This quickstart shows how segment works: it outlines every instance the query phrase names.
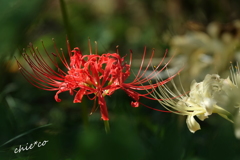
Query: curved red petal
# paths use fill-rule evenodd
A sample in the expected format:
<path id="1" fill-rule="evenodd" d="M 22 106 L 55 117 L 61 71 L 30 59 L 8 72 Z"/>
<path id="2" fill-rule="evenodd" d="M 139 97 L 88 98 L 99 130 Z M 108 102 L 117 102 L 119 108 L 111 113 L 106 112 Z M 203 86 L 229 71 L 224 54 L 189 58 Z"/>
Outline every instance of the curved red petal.
<path id="1" fill-rule="evenodd" d="M 75 96 L 74 101 L 72 102 L 77 103 L 81 103 L 83 96 L 84 95 L 86 90 L 84 89 L 80 89 Z"/>
<path id="2" fill-rule="evenodd" d="M 106 107 L 106 102 L 103 96 L 101 94 L 98 98 L 98 102 L 100 106 L 101 116 L 102 119 L 105 120 L 109 120 L 107 106 Z"/>
<path id="3" fill-rule="evenodd" d="M 134 107 L 139 107 L 139 102 L 131 102 L 131 106 Z"/>
<path id="4" fill-rule="evenodd" d="M 55 95 L 54 97 L 57 102 L 61 102 L 61 100 L 62 99 L 58 98 L 59 93 L 63 92 L 59 90 Z"/>

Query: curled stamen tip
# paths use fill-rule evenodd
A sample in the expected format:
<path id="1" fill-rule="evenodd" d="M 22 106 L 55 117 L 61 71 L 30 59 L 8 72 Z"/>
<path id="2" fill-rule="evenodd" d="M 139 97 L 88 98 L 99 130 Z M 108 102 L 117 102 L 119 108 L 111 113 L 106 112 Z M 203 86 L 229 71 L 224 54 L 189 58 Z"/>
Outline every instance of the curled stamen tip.
<path id="1" fill-rule="evenodd" d="M 20 70 L 23 68 L 21 67 L 17 68 Z"/>
<path id="2" fill-rule="evenodd" d="M 229 62 L 232 63 L 232 61 Z"/>
<path id="3" fill-rule="evenodd" d="M 95 44 L 97 44 L 97 41 L 95 41 Z"/>
<path id="4" fill-rule="evenodd" d="M 118 45 L 115 47 L 118 48 L 120 46 Z"/>
<path id="5" fill-rule="evenodd" d="M 91 111 L 89 115 L 92 115 L 92 113 Z"/>
<path id="6" fill-rule="evenodd" d="M 58 56 L 54 53 L 51 54 L 54 55 L 56 57 Z"/>
<path id="7" fill-rule="evenodd" d="M 38 48 L 39 47 L 35 47 L 36 51 Z"/>
<path id="8" fill-rule="evenodd" d="M 156 66 L 153 66 L 154 69 L 156 69 Z"/>
<path id="9" fill-rule="evenodd" d="M 64 49 L 60 48 L 61 51 Z"/>

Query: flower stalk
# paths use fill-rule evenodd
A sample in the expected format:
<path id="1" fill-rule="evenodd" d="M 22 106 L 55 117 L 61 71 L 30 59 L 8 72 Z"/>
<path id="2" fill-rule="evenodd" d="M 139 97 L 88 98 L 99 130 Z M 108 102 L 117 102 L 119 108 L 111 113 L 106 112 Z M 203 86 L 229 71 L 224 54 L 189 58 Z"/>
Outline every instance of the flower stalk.
<path id="1" fill-rule="evenodd" d="M 107 134 L 110 133 L 110 129 L 109 120 L 104 120 L 105 131 Z"/>

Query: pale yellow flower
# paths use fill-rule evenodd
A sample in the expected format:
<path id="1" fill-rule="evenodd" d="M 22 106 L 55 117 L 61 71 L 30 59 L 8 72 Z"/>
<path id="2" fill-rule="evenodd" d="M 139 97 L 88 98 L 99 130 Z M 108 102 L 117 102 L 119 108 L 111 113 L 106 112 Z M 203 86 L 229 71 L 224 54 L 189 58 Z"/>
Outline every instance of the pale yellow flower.
<path id="1" fill-rule="evenodd" d="M 174 113 L 181 115 L 186 115 L 187 117 L 186 122 L 189 129 L 193 134 L 196 131 L 201 129 L 200 124 L 196 121 L 194 116 L 198 117 L 202 121 L 209 117 L 212 113 L 216 113 L 231 122 L 233 121 L 228 118 L 229 112 L 219 106 L 224 100 L 228 95 L 229 89 L 233 84 L 229 78 L 225 79 L 221 79 L 219 75 L 215 74 L 209 75 L 208 73 L 203 81 L 198 83 L 194 80 L 191 85 L 189 93 L 185 92 L 180 81 L 180 87 L 184 94 L 182 94 L 176 86 L 176 85 L 173 79 L 171 82 L 176 93 L 173 92 L 167 85 L 159 86 L 159 91 L 155 90 L 151 94 L 154 98 L 159 99 L 158 102 L 168 110 Z M 161 80 L 161 78 L 158 79 Z"/>
<path id="2" fill-rule="evenodd" d="M 227 108 L 231 111 L 234 116 L 234 120 L 235 134 L 236 138 L 240 139 L 240 101 L 239 97 L 240 93 L 240 72 L 238 64 L 236 65 L 238 66 L 233 67 L 232 63 L 231 65 L 230 72 L 231 77 L 234 87 L 233 86 L 234 90 L 231 92 L 230 97 L 228 103 L 226 104 L 226 108 Z M 237 112 L 236 110 L 237 107 Z"/>
<path id="3" fill-rule="evenodd" d="M 240 62 L 240 20 L 235 20 L 226 24 L 221 24 L 217 22 L 211 22 L 199 28 L 202 29 L 190 28 L 180 35 L 176 35 L 171 38 L 169 42 L 170 47 L 169 56 L 173 55 L 177 56 L 173 60 L 174 67 L 179 65 L 185 64 L 184 71 L 186 72 L 181 75 L 182 79 L 185 83 L 182 85 L 185 87 L 189 87 L 189 84 L 194 78 L 201 79 L 208 73 L 219 73 L 224 74 L 224 72 L 229 65 L 229 61 L 234 59 Z M 194 23 L 190 24 L 190 23 L 186 26 L 193 26 Z"/>

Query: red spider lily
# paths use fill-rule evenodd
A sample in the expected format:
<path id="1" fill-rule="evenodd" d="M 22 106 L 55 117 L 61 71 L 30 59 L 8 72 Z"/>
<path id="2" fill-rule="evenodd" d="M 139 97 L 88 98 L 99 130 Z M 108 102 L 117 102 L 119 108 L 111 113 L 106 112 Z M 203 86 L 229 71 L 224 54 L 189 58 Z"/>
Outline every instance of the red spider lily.
<path id="1" fill-rule="evenodd" d="M 58 91 L 55 95 L 55 99 L 58 103 L 62 100 L 57 96 L 62 92 L 68 91 L 72 95 L 76 92 L 73 103 L 81 103 L 83 96 L 86 95 L 91 100 L 97 100 L 100 107 L 101 117 L 104 120 L 109 120 L 106 102 L 104 98 L 107 95 L 112 95 L 116 89 L 122 89 L 135 101 L 130 103 L 134 107 L 139 107 L 139 97 L 153 98 L 147 96 L 150 92 L 143 94 L 137 92 L 134 90 L 151 90 L 156 87 L 164 84 L 171 80 L 176 75 L 174 75 L 163 81 L 148 85 L 143 85 L 144 83 L 149 81 L 166 68 L 169 62 L 164 65 L 164 67 L 159 70 L 158 69 L 162 64 L 167 52 L 165 54 L 161 62 L 156 66 L 151 74 L 145 76 L 145 74 L 151 64 L 152 59 L 155 51 L 153 50 L 149 61 L 145 70 L 143 72 L 142 69 L 146 53 L 146 47 L 145 47 L 140 68 L 133 82 L 129 83 L 124 83 L 126 79 L 130 76 L 130 70 L 132 58 L 132 51 L 130 54 L 130 63 L 128 64 L 124 62 L 124 57 L 120 57 L 117 49 L 117 53 L 109 53 L 98 55 L 96 49 L 96 54 L 92 54 L 91 46 L 89 55 L 83 55 L 78 47 L 71 51 L 69 43 L 67 40 L 68 53 L 70 58 L 70 63 L 68 63 L 64 55 L 63 51 L 59 52 L 54 44 L 56 53 L 49 54 L 43 45 L 45 52 L 49 59 L 58 70 L 57 72 L 51 68 L 44 59 L 37 48 L 36 49 L 30 44 L 30 54 L 23 53 L 23 56 L 25 60 L 32 69 L 33 73 L 31 73 L 27 70 L 17 61 L 20 70 L 24 77 L 33 85 L 38 88 L 50 91 Z M 56 62 L 56 58 L 59 58 L 62 63 L 66 68 L 67 72 L 63 71 Z"/>

